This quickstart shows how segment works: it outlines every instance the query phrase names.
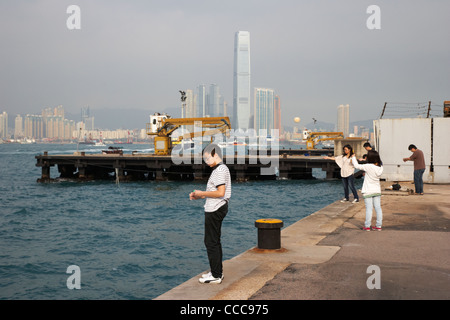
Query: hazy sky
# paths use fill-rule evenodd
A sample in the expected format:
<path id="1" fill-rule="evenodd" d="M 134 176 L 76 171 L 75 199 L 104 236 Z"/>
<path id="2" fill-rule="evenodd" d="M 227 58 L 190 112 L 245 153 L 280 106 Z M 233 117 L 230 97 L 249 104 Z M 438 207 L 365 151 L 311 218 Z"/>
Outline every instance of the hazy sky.
<path id="1" fill-rule="evenodd" d="M 335 122 L 337 105 L 350 104 L 350 121 L 378 118 L 384 102 L 421 102 L 430 100 L 439 104 L 450 98 L 450 1 L 446 0 L 370 0 L 304 0 L 183 0 L 138 1 L 112 0 L 44 0 L 24 1 L 0 0 L 0 110 L 10 114 L 39 113 L 45 107 L 64 106 L 67 111 L 78 114 L 81 107 L 123 109 L 146 109 L 153 111 L 180 106 L 179 89 L 193 89 L 200 84 L 218 84 L 226 101 L 231 107 L 233 92 L 233 50 L 235 31 L 249 30 L 251 38 L 251 87 L 265 87 L 274 89 L 281 99 L 283 123 L 292 126 L 295 115 L 301 117 L 303 124 L 310 122 L 312 117 L 322 121 Z M 81 30 L 69 30 L 66 25 L 68 5 L 79 5 L 81 12 Z M 381 30 L 369 30 L 365 24 L 371 14 L 366 13 L 368 5 L 378 5 L 381 10 Z"/>

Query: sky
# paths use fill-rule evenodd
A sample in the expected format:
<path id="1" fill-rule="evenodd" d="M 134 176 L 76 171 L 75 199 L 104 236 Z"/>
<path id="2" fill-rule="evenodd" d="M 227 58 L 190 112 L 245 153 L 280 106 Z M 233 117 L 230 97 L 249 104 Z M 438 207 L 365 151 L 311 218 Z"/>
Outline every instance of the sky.
<path id="1" fill-rule="evenodd" d="M 50 0 L 16 1 L 0 0 L 0 112 L 5 111 L 11 116 L 28 113 L 39 114 L 43 108 L 62 105 L 68 113 L 79 114 L 81 107 L 89 106 L 92 112 L 101 109 L 121 110 L 124 123 L 136 110 L 152 112 L 181 107 L 179 90 L 194 89 L 200 84 L 216 84 L 230 107 L 233 100 L 233 67 L 234 33 L 241 30 L 250 32 L 251 68 L 251 87 L 273 88 L 281 98 L 282 124 L 290 126 L 294 124 L 293 117 L 300 117 L 303 124 L 308 123 L 314 118 L 320 121 L 336 123 L 338 104 L 350 104 L 350 122 L 378 118 L 385 102 L 432 102 L 438 104 L 450 99 L 450 0 L 370 0 L 276 0 L 161 0 L 157 1 L 81 0 Z M 66 11 L 71 4 L 80 7 L 80 29 L 69 30 L 66 23 L 72 14 Z M 369 29 L 366 22 L 374 13 L 366 13 L 370 4 L 380 7 L 379 29 Z"/>

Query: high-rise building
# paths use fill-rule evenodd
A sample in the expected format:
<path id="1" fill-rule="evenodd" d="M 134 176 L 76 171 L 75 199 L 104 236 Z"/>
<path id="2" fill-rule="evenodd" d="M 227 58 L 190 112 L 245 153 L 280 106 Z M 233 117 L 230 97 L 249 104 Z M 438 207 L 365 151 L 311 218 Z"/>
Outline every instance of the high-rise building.
<path id="1" fill-rule="evenodd" d="M 23 119 L 21 115 L 17 115 L 15 119 L 15 125 L 14 134 L 14 138 L 16 139 L 20 138 L 24 136 L 23 127 Z"/>
<path id="2" fill-rule="evenodd" d="M 349 135 L 349 106 L 348 104 L 346 105 L 339 105 L 337 109 L 337 131 L 339 132 L 343 132 L 344 137 L 348 137 Z"/>
<path id="3" fill-rule="evenodd" d="M 44 118 L 43 117 L 44 125 L 44 136 L 45 138 L 54 139 L 62 139 L 64 136 L 64 118 L 61 116 L 54 115 L 52 116 L 48 116 Z"/>
<path id="4" fill-rule="evenodd" d="M 253 127 L 254 119 L 253 110 L 250 103 L 250 44 L 250 33 L 247 31 L 239 31 L 235 33 L 234 54 L 234 61 L 233 102 L 233 124 L 234 129 L 243 129 L 245 130 Z"/>
<path id="5" fill-rule="evenodd" d="M 274 129 L 277 129 L 280 135 L 282 133 L 281 122 L 281 104 L 280 97 L 277 95 L 275 95 L 274 100 Z"/>
<path id="6" fill-rule="evenodd" d="M 254 128 L 259 135 L 261 129 L 265 129 L 268 135 L 270 134 L 272 129 L 274 129 L 274 90 L 265 88 L 254 88 Z"/>
<path id="7" fill-rule="evenodd" d="M 220 96 L 221 98 L 219 86 L 215 84 L 211 84 L 209 90 L 209 95 L 208 99 L 209 105 L 209 115 L 212 117 L 217 117 L 222 115 L 223 113 L 220 109 Z"/>
<path id="8" fill-rule="evenodd" d="M 206 85 L 199 85 L 197 88 L 197 106 L 196 117 L 205 117 L 208 113 L 208 96 L 206 88 Z"/>
<path id="9" fill-rule="evenodd" d="M 184 105 L 184 109 L 185 107 L 184 114 L 184 118 L 191 118 L 196 116 L 196 113 L 194 95 L 193 90 L 189 89 L 188 90 L 184 90 L 186 99 L 185 98 Z"/>
<path id="10" fill-rule="evenodd" d="M 44 124 L 42 115 L 32 115 L 28 114 L 25 116 L 24 123 L 24 134 L 27 138 L 40 139 L 44 138 Z"/>
<path id="11" fill-rule="evenodd" d="M 90 115 L 90 107 L 86 107 L 81 109 L 81 119 L 85 126 L 85 129 L 88 130 L 94 130 L 94 117 Z"/>
<path id="12" fill-rule="evenodd" d="M 27 114 L 23 119 L 19 114 L 15 120 L 15 138 L 39 139 L 60 140 L 70 140 L 74 138 L 73 133 L 76 129 L 75 121 L 66 119 L 64 117 L 64 109 L 61 105 L 55 108 L 44 108 L 41 113 L 41 115 L 37 115 Z"/>
<path id="13" fill-rule="evenodd" d="M 227 103 L 228 105 L 227 100 L 226 102 L 221 94 L 220 99 L 220 107 L 222 110 L 221 109 L 221 114 L 218 116 L 228 116 Z"/>
<path id="14" fill-rule="evenodd" d="M 54 115 L 57 116 L 61 116 L 63 119 L 65 115 L 65 113 L 64 109 L 62 105 L 60 105 L 54 108 Z"/>
<path id="15" fill-rule="evenodd" d="M 8 115 L 6 112 L 2 112 L 4 113 L 0 114 L 0 138 L 6 138 L 8 134 Z"/>

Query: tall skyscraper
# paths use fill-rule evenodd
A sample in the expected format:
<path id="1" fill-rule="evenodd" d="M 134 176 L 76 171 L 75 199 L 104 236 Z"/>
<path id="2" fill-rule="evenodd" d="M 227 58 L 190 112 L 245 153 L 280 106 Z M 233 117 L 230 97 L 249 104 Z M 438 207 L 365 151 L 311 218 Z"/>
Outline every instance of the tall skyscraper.
<path id="1" fill-rule="evenodd" d="M 234 110 L 233 111 L 233 129 L 248 129 L 253 127 L 253 111 L 251 107 L 250 100 L 250 35 L 248 31 L 239 31 L 235 33 L 234 60 L 233 103 Z"/>
<path id="2" fill-rule="evenodd" d="M 197 106 L 196 117 L 205 117 L 208 113 L 208 96 L 206 88 L 206 85 L 199 85 L 197 88 Z"/>
<path id="3" fill-rule="evenodd" d="M 196 116 L 195 103 L 194 94 L 193 90 L 189 89 L 185 90 L 184 90 L 186 95 L 184 115 L 185 118 L 192 118 Z"/>
<path id="4" fill-rule="evenodd" d="M 282 132 L 281 127 L 281 104 L 280 97 L 277 95 L 275 95 L 274 100 L 274 129 L 275 129 L 279 130 L 279 134 L 283 133 Z"/>
<path id="5" fill-rule="evenodd" d="M 209 115 L 212 117 L 217 117 L 222 115 L 223 113 L 220 109 L 220 96 L 221 98 L 219 86 L 215 84 L 211 84 L 209 90 L 209 100 L 208 98 L 209 106 Z"/>
<path id="6" fill-rule="evenodd" d="M 0 138 L 6 138 L 8 134 L 8 115 L 6 112 L 2 112 L 4 113 L 0 114 Z"/>
<path id="7" fill-rule="evenodd" d="M 337 131 L 339 132 L 343 132 L 344 137 L 348 137 L 349 135 L 349 106 L 348 104 L 346 105 L 339 105 L 337 109 Z"/>
<path id="8" fill-rule="evenodd" d="M 267 134 L 270 135 L 273 128 L 274 130 L 274 90 L 265 88 L 254 88 L 254 128 L 259 135 L 259 130 L 263 129 L 267 130 Z"/>

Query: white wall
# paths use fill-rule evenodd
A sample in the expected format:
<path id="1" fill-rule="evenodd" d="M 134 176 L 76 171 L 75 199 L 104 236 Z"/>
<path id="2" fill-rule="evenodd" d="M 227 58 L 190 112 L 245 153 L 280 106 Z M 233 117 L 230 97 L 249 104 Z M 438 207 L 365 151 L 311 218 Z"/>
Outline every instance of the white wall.
<path id="1" fill-rule="evenodd" d="M 434 183 L 450 183 L 450 118 L 433 118 L 433 154 L 434 176 Z"/>
<path id="2" fill-rule="evenodd" d="M 433 160 L 434 172 L 430 172 L 432 149 L 431 129 L 432 125 L 432 118 L 404 118 L 402 119 L 380 119 L 374 121 L 375 143 L 376 150 L 379 151 L 383 163 L 384 171 L 382 178 L 388 181 L 408 181 L 413 180 L 413 161 L 403 162 L 403 158 L 408 157 L 412 154 L 408 149 L 409 144 L 413 144 L 424 153 L 426 168 L 424 175 L 424 182 L 429 183 L 450 183 L 450 175 L 449 171 L 450 159 L 450 143 L 448 139 L 450 136 L 450 118 L 433 118 Z"/>

